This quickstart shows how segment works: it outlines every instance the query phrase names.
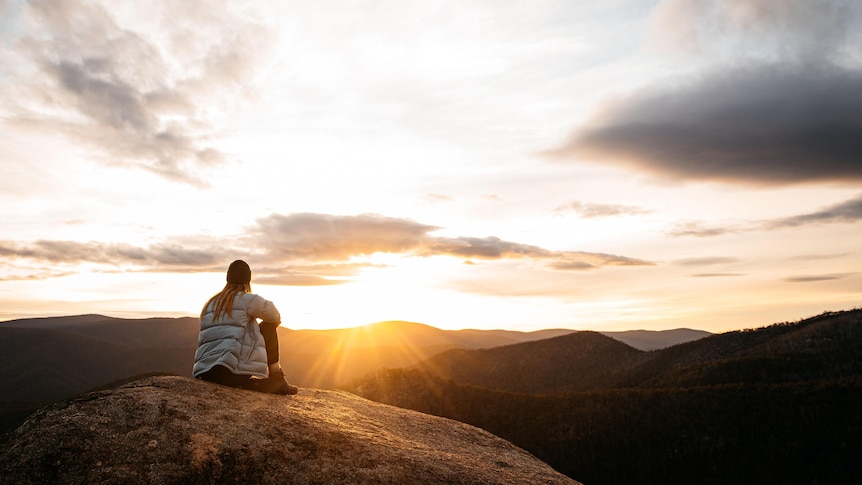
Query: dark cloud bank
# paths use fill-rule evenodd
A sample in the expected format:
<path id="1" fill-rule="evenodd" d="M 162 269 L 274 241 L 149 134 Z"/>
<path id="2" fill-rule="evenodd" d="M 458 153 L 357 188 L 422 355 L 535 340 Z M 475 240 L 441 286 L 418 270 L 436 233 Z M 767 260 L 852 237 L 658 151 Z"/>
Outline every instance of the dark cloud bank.
<path id="1" fill-rule="evenodd" d="M 656 5 L 653 20 L 658 35 L 692 51 L 698 60 L 715 59 L 697 74 L 689 73 L 642 90 L 607 106 L 550 153 L 573 160 L 617 164 L 639 171 L 674 179 L 730 182 L 757 185 L 774 185 L 813 182 L 862 182 L 862 72 L 858 60 L 862 28 L 862 3 L 845 0 L 663 0 Z"/>
<path id="2" fill-rule="evenodd" d="M 823 70 L 798 67 L 761 66 L 707 76 L 698 83 L 674 89 L 664 89 L 641 93 L 612 107 L 591 123 L 577 130 L 555 154 L 622 165 L 671 178 L 733 182 L 767 185 L 809 182 L 862 182 L 862 73 L 831 68 Z"/>

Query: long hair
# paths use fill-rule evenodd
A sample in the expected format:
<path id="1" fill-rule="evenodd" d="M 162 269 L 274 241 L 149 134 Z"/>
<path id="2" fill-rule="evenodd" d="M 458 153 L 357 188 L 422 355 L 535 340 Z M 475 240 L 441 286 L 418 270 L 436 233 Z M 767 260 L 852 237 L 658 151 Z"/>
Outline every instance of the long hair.
<path id="1" fill-rule="evenodd" d="M 222 291 L 210 298 L 205 305 L 201 313 L 202 315 L 206 313 L 206 308 L 215 300 L 213 311 L 214 315 L 213 319 L 217 320 L 222 313 L 225 313 L 232 318 L 232 309 L 235 295 L 242 292 L 251 293 L 251 283 L 232 283 L 228 282 L 225 286 Z"/>

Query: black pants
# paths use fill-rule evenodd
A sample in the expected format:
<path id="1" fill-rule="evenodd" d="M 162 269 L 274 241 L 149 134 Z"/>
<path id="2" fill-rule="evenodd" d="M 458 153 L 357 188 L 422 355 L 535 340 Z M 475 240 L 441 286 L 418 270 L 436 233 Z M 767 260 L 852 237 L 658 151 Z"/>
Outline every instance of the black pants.
<path id="1" fill-rule="evenodd" d="M 259 325 L 261 333 L 264 338 L 268 364 L 271 365 L 279 362 L 279 350 L 277 330 L 279 323 L 262 323 Z"/>
<path id="2" fill-rule="evenodd" d="M 216 366 L 197 377 L 200 379 L 232 387 L 244 388 L 249 386 L 251 377 L 247 375 L 234 374 L 228 368 L 221 365 Z M 271 365 L 279 362 L 279 352 L 277 330 L 279 324 L 261 323 L 259 328 L 264 339 L 267 356 L 267 363 Z"/>

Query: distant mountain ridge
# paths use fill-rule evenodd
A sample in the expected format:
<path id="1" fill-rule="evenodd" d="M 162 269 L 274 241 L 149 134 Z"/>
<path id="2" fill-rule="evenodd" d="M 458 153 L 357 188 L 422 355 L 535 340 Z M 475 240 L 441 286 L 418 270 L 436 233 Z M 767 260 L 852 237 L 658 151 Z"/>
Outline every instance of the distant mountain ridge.
<path id="1" fill-rule="evenodd" d="M 728 332 L 648 352 L 636 349 L 600 333 L 580 331 L 547 339 L 486 349 L 455 349 L 442 352 L 417 364 L 414 368 L 456 383 L 510 392 L 559 394 L 565 392 L 595 389 L 679 387 L 763 382 L 772 383 L 843 377 L 862 373 L 862 325 L 858 325 L 860 311 L 825 314 L 798 322 L 778 324 L 759 329 Z"/>
<path id="2" fill-rule="evenodd" d="M 626 379 L 619 382 L 620 386 L 658 387 L 752 383 L 772 383 L 843 378 L 862 374 L 862 309 L 839 312 L 828 312 L 796 322 L 786 322 L 761 328 L 728 332 L 699 340 L 680 344 L 660 351 L 631 372 Z"/>
<path id="3" fill-rule="evenodd" d="M 197 320 L 190 318 L 179 319 L 163 318 L 136 320 L 115 319 L 98 315 L 81 316 L 12 321 L 0 323 L 0 395 L 2 400 L 48 402 L 69 397 L 97 386 L 133 375 L 158 371 L 189 374 L 193 362 L 198 330 Z"/>
<path id="4" fill-rule="evenodd" d="M 0 401 L 21 401 L 48 402 L 64 398 L 125 377 L 151 372 L 166 372 L 190 376 L 199 328 L 198 318 L 170 318 L 124 319 L 94 314 L 63 317 L 30 318 L 0 322 Z M 282 363 L 290 379 L 302 387 L 333 388 L 381 368 L 410 366 L 443 351 L 456 348 L 484 348 L 542 339 L 574 332 L 573 330 L 559 329 L 524 332 L 497 330 L 443 330 L 419 323 L 391 321 L 352 328 L 329 330 L 294 330 L 279 328 Z M 671 331 L 669 342 L 678 337 Z"/>

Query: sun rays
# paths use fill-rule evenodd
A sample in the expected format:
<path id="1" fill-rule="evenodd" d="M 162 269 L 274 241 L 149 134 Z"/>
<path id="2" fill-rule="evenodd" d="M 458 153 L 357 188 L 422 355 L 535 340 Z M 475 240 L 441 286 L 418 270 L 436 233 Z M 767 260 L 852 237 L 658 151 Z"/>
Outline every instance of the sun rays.
<path id="1" fill-rule="evenodd" d="M 315 342 L 309 342 L 308 349 L 314 349 L 317 355 L 311 355 L 301 347 L 303 342 L 292 341 L 290 332 L 285 339 L 291 354 L 284 359 L 289 363 L 291 359 L 298 359 L 308 364 L 305 368 L 309 369 L 306 375 L 296 377 L 312 386 L 325 388 L 350 381 L 379 368 L 409 367 L 443 350 L 454 347 L 453 343 L 446 338 L 440 330 L 424 325 L 401 322 L 381 322 L 353 328 L 318 331 L 305 331 L 313 334 Z"/>

